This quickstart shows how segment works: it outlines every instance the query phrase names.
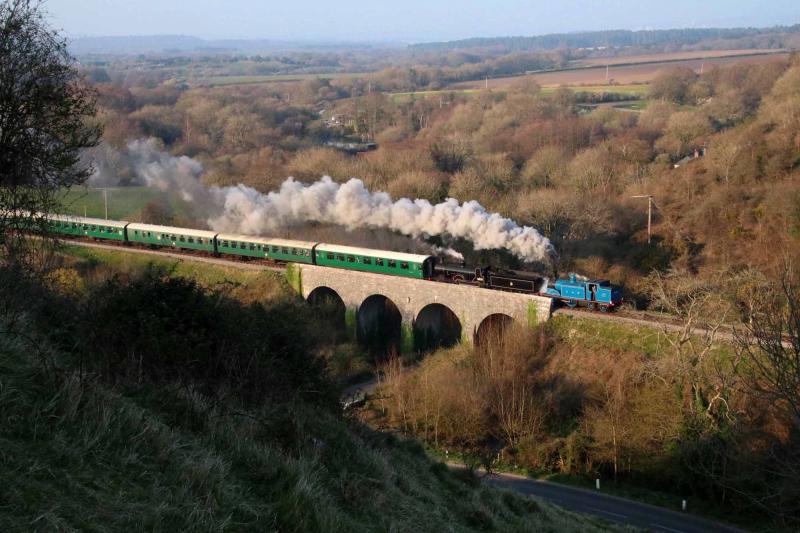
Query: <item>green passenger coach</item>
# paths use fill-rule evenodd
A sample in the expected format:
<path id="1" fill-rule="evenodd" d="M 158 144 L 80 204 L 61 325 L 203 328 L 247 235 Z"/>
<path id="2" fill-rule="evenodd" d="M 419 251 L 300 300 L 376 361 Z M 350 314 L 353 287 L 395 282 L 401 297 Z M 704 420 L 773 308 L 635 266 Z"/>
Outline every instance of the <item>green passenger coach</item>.
<path id="1" fill-rule="evenodd" d="M 128 223 L 124 221 L 117 221 L 101 219 L 80 217 L 76 217 L 61 215 L 51 215 L 47 217 L 49 227 L 53 233 L 65 235 L 87 237 L 110 240 L 125 241 L 125 228 Z"/>
<path id="2" fill-rule="evenodd" d="M 225 234 L 221 233 L 216 236 L 217 252 L 220 254 L 225 254 L 258 258 L 267 258 L 267 239 L 260 237 L 236 234 Z"/>
<path id="3" fill-rule="evenodd" d="M 268 258 L 276 261 L 293 262 L 311 264 L 314 262 L 314 252 L 315 242 L 278 239 L 265 239 L 269 248 L 268 253 Z"/>
<path id="4" fill-rule="evenodd" d="M 316 265 L 355 270 L 421 279 L 432 278 L 435 260 L 432 256 L 384 251 L 371 249 L 325 244 L 317 244 L 315 251 Z"/>
<path id="5" fill-rule="evenodd" d="M 215 232 L 174 227 L 135 223 L 130 223 L 127 227 L 127 238 L 129 242 L 145 244 L 157 246 L 206 251 L 211 253 L 215 253 Z"/>

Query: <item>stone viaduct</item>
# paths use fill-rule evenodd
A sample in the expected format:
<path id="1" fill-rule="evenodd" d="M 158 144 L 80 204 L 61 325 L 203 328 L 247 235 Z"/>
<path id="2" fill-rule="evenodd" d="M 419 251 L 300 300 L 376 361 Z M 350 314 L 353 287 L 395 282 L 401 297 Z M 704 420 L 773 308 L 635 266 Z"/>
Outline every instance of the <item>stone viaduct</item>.
<path id="1" fill-rule="evenodd" d="M 358 324 L 365 323 L 388 299 L 399 312 L 402 336 L 402 351 L 409 351 L 413 345 L 415 332 L 419 336 L 419 326 L 423 323 L 427 324 L 427 328 L 438 329 L 443 321 L 442 313 L 449 317 L 448 323 L 457 323 L 459 334 L 458 341 L 469 343 L 474 342 L 482 328 L 493 320 L 514 321 L 532 326 L 550 319 L 552 300 L 541 296 L 500 291 L 461 285 L 398 277 L 309 265 L 293 264 L 287 271 L 287 277 L 292 287 L 307 300 L 313 302 L 316 296 L 321 295 L 338 299 L 344 304 L 347 328 L 354 334 Z"/>

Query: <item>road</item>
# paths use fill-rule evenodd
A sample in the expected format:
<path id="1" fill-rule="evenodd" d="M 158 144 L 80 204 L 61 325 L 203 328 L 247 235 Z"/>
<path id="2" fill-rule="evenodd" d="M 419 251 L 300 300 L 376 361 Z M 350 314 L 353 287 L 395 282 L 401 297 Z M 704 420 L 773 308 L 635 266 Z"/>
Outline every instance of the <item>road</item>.
<path id="1" fill-rule="evenodd" d="M 604 518 L 608 520 L 641 528 L 650 531 L 672 533 L 707 533 L 711 532 L 730 533 L 742 533 L 743 530 L 689 514 L 662 508 L 597 492 L 524 477 L 512 474 L 492 474 L 482 479 L 491 485 L 512 490 L 523 494 L 530 495 L 567 509 Z"/>

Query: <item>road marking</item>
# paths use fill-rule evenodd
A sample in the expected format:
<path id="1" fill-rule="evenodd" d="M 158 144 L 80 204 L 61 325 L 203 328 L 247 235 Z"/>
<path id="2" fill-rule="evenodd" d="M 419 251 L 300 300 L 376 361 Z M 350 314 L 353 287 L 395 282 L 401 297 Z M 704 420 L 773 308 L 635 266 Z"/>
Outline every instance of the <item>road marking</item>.
<path id="1" fill-rule="evenodd" d="M 673 529 L 674 528 L 669 528 L 669 527 L 654 523 L 651 523 L 650 525 L 664 530 L 676 533 L 685 533 L 681 530 Z"/>
<path id="2" fill-rule="evenodd" d="M 592 507 L 587 507 L 590 509 L 596 512 L 597 512 L 620 518 L 627 518 L 627 515 L 620 514 L 607 511 L 598 508 Z"/>

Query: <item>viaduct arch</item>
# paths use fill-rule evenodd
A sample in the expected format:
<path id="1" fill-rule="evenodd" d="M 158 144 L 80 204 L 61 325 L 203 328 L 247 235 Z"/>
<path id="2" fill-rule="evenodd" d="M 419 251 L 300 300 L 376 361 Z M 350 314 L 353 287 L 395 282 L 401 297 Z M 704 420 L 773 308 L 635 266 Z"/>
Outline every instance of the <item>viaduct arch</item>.
<path id="1" fill-rule="evenodd" d="M 356 337 L 365 324 L 364 312 L 388 313 L 386 304 L 376 307 L 376 297 L 382 297 L 392 303 L 400 318 L 400 347 L 402 352 L 409 352 L 423 344 L 422 335 L 430 342 L 430 329 L 448 330 L 444 337 L 451 336 L 454 329 L 460 328 L 460 342 L 472 343 L 485 319 L 493 315 L 506 315 L 514 320 L 531 326 L 549 320 L 551 313 L 551 299 L 540 296 L 491 290 L 469 286 L 390 276 L 310 265 L 292 265 L 287 271 L 287 277 L 293 288 L 307 300 L 324 296 L 330 300 L 332 294 L 338 295 L 345 308 L 345 323 L 351 335 Z"/>

